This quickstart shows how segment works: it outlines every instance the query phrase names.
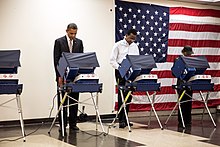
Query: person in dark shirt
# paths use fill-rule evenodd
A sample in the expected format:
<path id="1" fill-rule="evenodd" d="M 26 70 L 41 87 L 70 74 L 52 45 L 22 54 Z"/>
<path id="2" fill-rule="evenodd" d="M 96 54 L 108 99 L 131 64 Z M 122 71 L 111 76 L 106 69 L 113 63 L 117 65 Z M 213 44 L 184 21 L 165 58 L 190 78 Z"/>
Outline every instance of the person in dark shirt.
<path id="1" fill-rule="evenodd" d="M 182 102 L 180 106 L 181 106 L 181 109 L 182 113 L 185 126 L 191 126 L 191 118 L 192 102 L 192 97 L 193 91 L 189 89 L 186 89 L 186 91 L 180 102 Z M 182 50 L 183 57 L 184 56 L 190 56 L 195 53 L 192 51 L 192 47 L 188 45 L 186 45 Z M 181 127 L 183 126 L 181 116 L 180 114 L 180 110 L 178 110 L 178 123 L 180 124 L 177 124 Z M 185 89 L 177 89 L 178 96 L 180 97 L 182 93 Z M 186 81 L 180 80 L 182 79 L 177 79 L 177 85 L 180 85 Z"/>

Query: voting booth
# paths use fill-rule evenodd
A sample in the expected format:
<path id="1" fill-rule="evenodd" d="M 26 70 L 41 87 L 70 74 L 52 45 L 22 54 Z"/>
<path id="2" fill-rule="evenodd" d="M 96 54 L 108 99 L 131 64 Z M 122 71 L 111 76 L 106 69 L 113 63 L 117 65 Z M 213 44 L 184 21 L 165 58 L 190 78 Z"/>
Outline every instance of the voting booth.
<path id="1" fill-rule="evenodd" d="M 102 90 L 102 84 L 99 84 L 99 78 L 94 72 L 96 67 L 99 67 L 99 64 L 97 60 L 96 55 L 93 51 L 93 53 L 66 53 L 64 52 L 59 62 L 58 68 L 59 74 L 60 72 L 61 77 L 63 77 L 66 82 L 64 88 L 68 88 L 73 92 L 101 92 Z"/>
<path id="2" fill-rule="evenodd" d="M 174 63 L 173 67 L 171 68 L 172 72 L 175 77 L 184 81 L 185 81 L 184 83 L 180 85 L 175 85 L 178 86 L 177 88 L 181 89 L 188 88 L 192 90 L 213 90 L 214 85 L 215 84 L 211 83 L 211 77 L 210 75 L 206 75 L 203 73 L 207 70 L 206 69 L 210 67 L 206 58 L 204 57 L 206 56 L 189 56 L 191 57 L 180 56 Z"/>
<path id="3" fill-rule="evenodd" d="M 154 107 L 154 101 L 156 93 L 156 91 L 160 91 L 160 83 L 157 82 L 158 78 L 157 75 L 153 74 L 150 73 L 152 69 L 157 67 L 153 57 L 152 55 L 127 55 L 125 59 L 122 62 L 118 70 L 121 76 L 121 77 L 125 78 L 127 84 L 123 85 L 118 85 L 119 90 L 118 94 L 121 94 L 122 98 L 123 104 L 119 109 L 119 110 L 116 115 L 116 118 L 115 118 L 110 126 L 113 125 L 121 109 L 124 109 L 125 114 L 127 121 L 129 131 L 131 131 L 130 128 L 128 118 L 125 107 L 126 107 L 126 102 L 132 92 L 146 92 L 146 95 L 151 105 L 151 113 L 153 109 L 153 111 L 162 130 L 163 128 Z M 124 98 L 122 91 L 124 90 L 128 90 L 129 91 L 126 97 Z M 152 96 L 152 99 L 148 92 L 154 92 Z"/>
<path id="4" fill-rule="evenodd" d="M 17 108 L 18 110 L 21 128 L 23 139 L 24 142 L 25 140 L 25 133 L 24 126 L 22 109 L 20 96 L 22 92 L 23 84 L 19 84 L 19 80 L 17 75 L 18 73 L 18 67 L 20 67 L 20 50 L 0 50 L 0 95 L 6 94 L 9 95 L 14 95 L 17 97 L 13 98 L 12 98 L 7 101 L 0 104 L 0 106 L 2 106 L 14 100 L 16 100 L 17 104 Z"/>
<path id="5" fill-rule="evenodd" d="M 212 121 L 214 126 L 216 127 L 216 125 L 209 110 L 207 103 L 209 96 L 209 91 L 215 90 L 214 89 L 214 83 L 211 82 L 211 75 L 206 75 L 205 73 L 206 69 L 210 67 L 207 60 L 205 56 L 180 56 L 180 57 L 176 59 L 172 68 L 171 67 L 172 73 L 176 78 L 177 78 L 182 81 L 181 84 L 176 85 L 172 85 L 172 87 L 176 90 L 182 90 L 183 92 L 177 100 L 177 102 L 170 115 L 165 123 L 165 125 L 178 105 L 180 110 L 180 113 L 182 113 L 180 105 L 181 105 L 182 102 L 180 102 L 186 91 L 186 90 L 199 91 L 203 104 L 204 102 L 205 107 L 203 111 L 203 115 L 205 109 L 207 110 Z M 203 91 L 208 91 L 206 97 L 204 97 Z M 182 119 L 183 125 L 184 129 L 185 127 L 185 123 L 184 125 L 183 117 Z M 182 116 L 182 114 L 181 114 L 181 118 Z"/>
<path id="6" fill-rule="evenodd" d="M 96 128 L 97 130 L 97 126 L 98 120 L 100 124 L 103 132 L 105 132 L 104 129 L 100 116 L 98 108 L 98 93 L 101 93 L 103 84 L 99 82 L 99 77 L 94 73 L 97 66 L 99 68 L 99 64 L 95 53 L 94 52 L 88 53 L 69 53 L 63 52 L 58 64 L 57 68 L 60 75 L 64 79 L 65 83 L 62 87 L 59 87 L 60 91 L 66 92 L 65 93 L 61 101 L 61 104 L 59 108 L 56 116 L 52 124 L 49 133 L 48 131 L 49 134 L 54 124 L 59 112 L 61 111 L 61 119 L 63 123 L 63 104 L 66 98 L 70 98 L 71 97 L 67 95 L 71 92 L 84 93 L 91 93 L 91 97 L 96 113 Z M 64 137 L 64 126 L 62 126 L 62 134 Z M 96 100 L 94 95 L 92 94 L 96 92 Z M 77 101 L 79 102 L 77 103 L 82 103 L 86 104 L 88 103 L 82 102 Z"/>

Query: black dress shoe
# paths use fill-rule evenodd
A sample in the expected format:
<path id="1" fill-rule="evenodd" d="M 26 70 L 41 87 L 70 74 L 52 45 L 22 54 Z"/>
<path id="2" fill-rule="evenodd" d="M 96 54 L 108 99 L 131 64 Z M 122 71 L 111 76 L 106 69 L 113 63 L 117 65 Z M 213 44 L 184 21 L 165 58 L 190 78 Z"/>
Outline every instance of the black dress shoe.
<path id="1" fill-rule="evenodd" d="M 189 122 L 184 125 L 187 127 L 191 127 L 191 122 Z"/>
<path id="2" fill-rule="evenodd" d="M 80 129 L 76 126 L 70 126 L 70 130 L 73 130 L 76 131 Z"/>
<path id="3" fill-rule="evenodd" d="M 120 123 L 119 124 L 119 128 L 125 128 L 126 126 L 127 125 L 123 122 L 122 122 Z"/>

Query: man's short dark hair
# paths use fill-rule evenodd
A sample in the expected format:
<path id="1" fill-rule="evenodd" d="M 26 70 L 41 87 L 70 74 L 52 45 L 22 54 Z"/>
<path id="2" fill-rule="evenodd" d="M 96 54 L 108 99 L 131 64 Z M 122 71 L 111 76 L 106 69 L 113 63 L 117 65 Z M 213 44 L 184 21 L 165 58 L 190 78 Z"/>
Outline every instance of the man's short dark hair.
<path id="1" fill-rule="evenodd" d="M 137 30 L 133 29 L 129 29 L 126 34 L 128 35 L 132 34 L 137 35 Z"/>
<path id="2" fill-rule="evenodd" d="M 189 55 L 194 54 L 194 53 L 191 46 L 187 45 L 183 47 L 185 48 L 182 49 L 182 54 L 184 52 Z"/>
<path id="3" fill-rule="evenodd" d="M 67 30 L 72 29 L 78 29 L 77 25 L 74 23 L 70 23 L 69 25 L 68 23 Z"/>

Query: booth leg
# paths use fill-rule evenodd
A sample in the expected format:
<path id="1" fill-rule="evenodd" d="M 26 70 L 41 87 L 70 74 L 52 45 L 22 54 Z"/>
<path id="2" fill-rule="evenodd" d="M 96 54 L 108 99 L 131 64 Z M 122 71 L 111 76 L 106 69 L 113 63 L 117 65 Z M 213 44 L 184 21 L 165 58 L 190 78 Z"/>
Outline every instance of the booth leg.
<path id="1" fill-rule="evenodd" d="M 107 133 L 109 133 L 109 129 L 112 128 L 110 127 L 114 125 L 116 120 L 118 117 L 118 115 L 120 111 L 117 111 L 116 115 L 111 124 L 109 125 Z"/>
<path id="2" fill-rule="evenodd" d="M 148 124 L 148 126 L 150 126 L 152 113 L 153 110 L 151 106 L 150 112 Z M 153 104 L 154 102 L 154 96 L 152 102 Z M 149 103 L 150 101 L 148 97 Z"/>
<path id="3" fill-rule="evenodd" d="M 62 102 L 61 100 L 60 112 L 61 110 L 61 126 L 59 127 L 63 128 L 61 130 L 63 138 L 65 135 L 65 128 L 64 130 L 65 126 L 64 121 L 63 106 L 63 102 L 64 104 L 66 97 L 65 100 L 64 98 Z M 67 91 L 65 94 L 66 96 Z"/>
<path id="4" fill-rule="evenodd" d="M 150 112 L 149 121 L 148 122 L 148 126 L 150 126 L 152 113 L 153 109 L 152 111 L 152 107 L 151 106 Z"/>
<path id="5" fill-rule="evenodd" d="M 207 92 L 206 98 L 205 99 L 205 103 L 207 103 L 209 96 L 210 92 Z M 203 121 L 205 110 L 206 108 L 204 106 L 203 111 L 203 112 L 201 120 Z"/>
<path id="6" fill-rule="evenodd" d="M 24 143 L 26 141 L 25 138 L 26 134 L 25 136 L 24 124 L 22 110 L 21 102 L 20 97 L 21 96 L 17 94 L 16 96 L 18 111 L 20 119 L 21 129 Z"/>
<path id="7" fill-rule="evenodd" d="M 7 101 L 0 104 L 0 107 L 18 98 L 15 98 L 17 97 L 13 98 Z"/>
<path id="8" fill-rule="evenodd" d="M 97 126 L 98 128 L 97 124 L 98 126 L 98 119 L 101 126 L 103 132 L 106 133 L 103 126 L 100 115 L 98 108 L 98 92 L 96 95 L 96 102 L 93 95 L 92 94 L 91 92 L 92 99 L 96 113 L 96 132 L 98 130 Z"/>
<path id="9" fill-rule="evenodd" d="M 183 97 L 186 91 L 187 90 L 184 90 L 181 95 L 179 99 L 178 98 L 179 105 L 179 109 L 182 123 L 183 127 L 184 129 L 185 127 L 185 125 L 183 116 L 181 106 L 181 100 Z"/>
<path id="10" fill-rule="evenodd" d="M 121 110 L 125 108 L 126 105 L 125 104 L 127 100 L 131 94 L 131 91 L 129 91 L 125 99 L 124 98 L 122 91 L 120 89 L 121 92 L 119 93 L 122 93 L 122 98 L 123 104 L 122 104 L 117 112 L 115 117 L 111 124 L 109 125 L 107 133 L 109 133 L 109 128 L 110 130 L 111 126 L 113 126 L 115 122 L 118 117 L 118 115 L 121 111 Z M 128 119 L 128 115 L 126 118 L 127 124 L 128 122 L 128 127 L 130 127 Z M 126 111 L 127 110 L 123 111 L 126 112 Z M 127 114 L 128 113 L 124 114 L 127 115 Z M 131 132 L 130 129 L 129 132 Z"/>
<path id="11" fill-rule="evenodd" d="M 115 124 L 116 119 L 117 119 L 119 114 L 121 111 L 123 107 L 123 105 L 121 105 L 121 106 L 117 112 L 115 117 L 112 122 L 109 126 L 108 128 L 107 135 L 109 132 L 109 130 L 111 127 L 112 126 Z"/>
<path id="12" fill-rule="evenodd" d="M 131 94 L 131 91 L 129 91 L 125 99 L 124 98 L 122 90 L 120 90 L 121 97 L 123 102 L 122 106 L 123 106 L 124 111 L 127 123 L 127 125 L 130 133 L 131 131 L 131 129 L 129 123 L 128 115 L 126 109 L 126 102 Z"/>
<path id="13" fill-rule="evenodd" d="M 200 90 L 200 95 L 204 103 L 206 110 L 207 110 L 210 117 L 214 126 L 215 128 L 216 126 L 216 125 L 212 116 L 210 112 L 208 107 L 207 102 L 204 97 L 201 91 Z"/>
<path id="14" fill-rule="evenodd" d="M 204 106 L 202 116 L 201 120 L 203 121 L 205 111 L 205 107 Z M 206 104 L 207 103 L 209 95 L 209 93 L 208 91 L 205 99 Z"/>
<path id="15" fill-rule="evenodd" d="M 151 108 L 153 111 L 159 124 L 161 129 L 163 129 L 163 126 L 162 126 L 158 116 L 154 107 L 154 98 L 156 93 L 154 93 L 153 98 L 153 102 L 150 98 L 150 96 L 148 92 L 146 92 L 148 99 L 149 100 L 151 104 Z"/>
<path id="16" fill-rule="evenodd" d="M 55 123 L 57 117 L 60 111 L 61 111 L 61 118 L 62 126 L 59 127 L 62 127 L 62 134 L 63 138 L 65 134 L 64 130 L 64 126 L 63 113 L 63 104 L 65 101 L 67 97 L 67 91 L 61 101 L 59 108 L 55 117 L 52 123 L 48 132 L 49 135 Z M 60 93 L 61 98 L 62 96 L 61 91 Z"/>
<path id="17" fill-rule="evenodd" d="M 171 116 L 172 115 L 176 108 L 179 104 L 177 103 L 179 103 L 178 101 L 172 110 L 170 114 L 164 124 L 165 126 L 167 124 Z"/>
<path id="18" fill-rule="evenodd" d="M 183 127 L 184 129 L 185 127 L 185 125 L 182 113 L 181 104 L 180 102 L 179 104 L 179 108 L 181 119 Z"/>
<path id="19" fill-rule="evenodd" d="M 148 126 L 150 126 L 152 113 L 153 110 L 151 106 L 150 112 L 149 121 L 148 122 Z M 153 96 L 152 104 L 153 103 L 154 105 L 155 97 L 156 92 Z M 149 103 L 150 101 L 148 97 Z"/>
<path id="20" fill-rule="evenodd" d="M 185 128 L 185 124 L 184 123 L 181 109 L 180 104 L 180 102 L 186 91 L 187 90 L 184 90 L 181 95 L 177 100 L 177 102 L 170 114 L 166 121 L 165 122 L 165 126 L 167 124 L 171 116 L 175 110 L 177 106 L 178 106 L 178 107 L 180 111 L 181 118 L 183 125 L 184 129 Z M 175 90 L 177 97 L 178 95 L 177 90 Z"/>

